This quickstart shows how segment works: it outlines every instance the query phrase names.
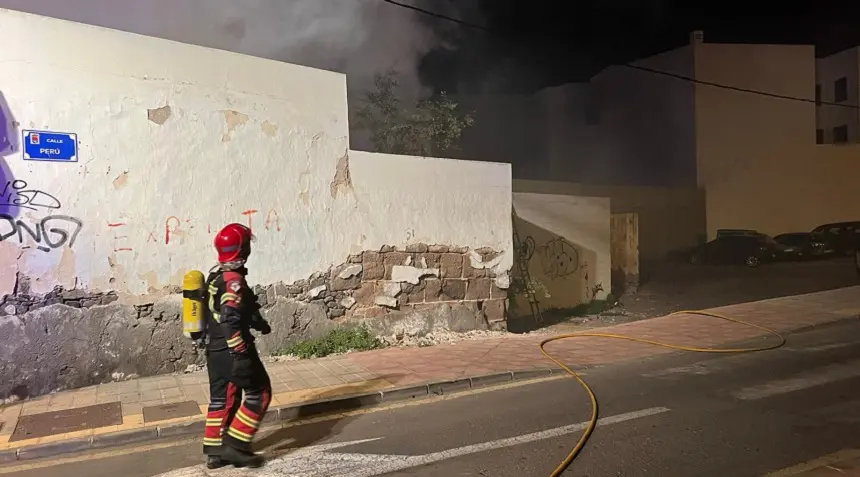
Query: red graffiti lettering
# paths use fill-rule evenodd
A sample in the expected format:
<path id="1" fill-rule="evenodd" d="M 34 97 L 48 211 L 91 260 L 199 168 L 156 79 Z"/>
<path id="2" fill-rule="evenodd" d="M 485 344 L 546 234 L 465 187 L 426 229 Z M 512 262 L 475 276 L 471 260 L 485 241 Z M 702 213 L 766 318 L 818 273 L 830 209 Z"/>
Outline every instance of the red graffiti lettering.
<path id="1" fill-rule="evenodd" d="M 125 223 L 108 223 L 108 227 L 114 229 L 113 235 L 114 241 L 114 246 L 113 248 L 114 252 L 129 252 L 133 251 L 133 248 L 120 246 L 119 241 L 129 237 L 125 235 L 118 235 L 116 229 L 116 228 L 125 226 Z"/>
<path id="2" fill-rule="evenodd" d="M 267 214 L 265 221 L 265 230 L 270 230 L 273 223 L 276 231 L 280 231 L 279 216 L 277 212 L 272 208 Z"/>
<path id="3" fill-rule="evenodd" d="M 248 228 L 252 230 L 252 215 L 257 213 L 258 211 L 254 209 L 250 209 L 242 212 L 242 215 L 244 215 L 248 217 Z"/>
<path id="4" fill-rule="evenodd" d="M 165 224 L 165 244 L 169 244 L 171 235 L 173 234 L 175 235 L 179 230 L 181 222 L 176 216 L 171 216 L 166 219 Z M 171 223 L 174 223 L 173 227 L 171 227 Z"/>

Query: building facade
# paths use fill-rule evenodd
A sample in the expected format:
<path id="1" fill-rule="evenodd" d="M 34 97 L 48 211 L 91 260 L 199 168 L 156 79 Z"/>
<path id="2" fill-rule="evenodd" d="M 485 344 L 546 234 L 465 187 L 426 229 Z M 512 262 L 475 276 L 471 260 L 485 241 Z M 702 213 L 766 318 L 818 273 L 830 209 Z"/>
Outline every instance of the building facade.
<path id="1" fill-rule="evenodd" d="M 857 108 L 823 105 L 815 107 L 816 88 L 823 100 L 857 105 L 858 74 L 856 50 L 816 61 L 814 46 L 706 43 L 701 32 L 694 32 L 689 45 L 623 66 L 610 67 L 593 78 L 591 85 L 596 97 L 596 122 L 568 122 L 567 127 L 548 127 L 549 131 L 565 131 L 558 136 L 584 137 L 580 130 L 589 130 L 591 141 L 582 141 L 567 155 L 550 155 L 550 171 L 555 180 L 584 181 L 583 167 L 600 166 L 615 183 L 633 183 L 638 178 L 647 178 L 651 183 L 694 186 L 704 190 L 707 236 L 712 239 L 720 228 L 751 228 L 770 234 L 809 230 L 822 223 L 860 219 L 860 190 L 854 180 L 860 172 L 860 147 L 854 146 L 858 121 Z M 848 91 L 836 90 L 845 84 Z"/>
<path id="2" fill-rule="evenodd" d="M 815 92 L 817 121 L 816 140 L 818 144 L 855 144 L 860 142 L 860 86 L 860 48 L 854 47 L 816 61 L 816 81 Z"/>

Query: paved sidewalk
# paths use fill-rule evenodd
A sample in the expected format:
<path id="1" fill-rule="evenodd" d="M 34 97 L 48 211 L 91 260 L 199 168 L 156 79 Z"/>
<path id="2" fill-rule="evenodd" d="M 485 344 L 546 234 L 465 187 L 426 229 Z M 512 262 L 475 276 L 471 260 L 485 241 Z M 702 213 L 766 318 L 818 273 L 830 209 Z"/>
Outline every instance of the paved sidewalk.
<path id="1" fill-rule="evenodd" d="M 201 423 L 209 399 L 205 371 L 191 374 L 160 376 L 95 386 L 49 395 L 0 408 L 0 462 L 48 454 L 31 450 L 87 437 L 85 448 L 123 443 L 111 436 L 135 435 L 137 440 L 149 430 L 152 437 L 171 436 L 171 426 Z M 273 408 L 290 406 L 309 401 L 386 391 L 406 386 L 533 369 L 548 369 L 554 366 L 539 353 L 538 344 L 549 335 L 512 335 L 502 338 L 468 341 L 425 348 L 393 348 L 313 360 L 274 363 L 267 366 L 273 382 Z M 835 321 L 860 315 L 860 286 L 838 290 L 729 306 L 710 310 L 779 330 L 786 331 Z M 601 331 L 649 338 L 681 345 L 711 346 L 761 336 L 761 331 L 713 318 L 685 315 L 658 318 L 603 328 Z M 618 340 L 583 338 L 550 343 L 547 350 L 572 365 L 604 364 L 672 352 L 661 348 Z M 81 427 L 83 411 L 90 413 L 89 423 Z M 36 418 L 53 423 L 47 426 L 32 422 Z M 110 420 L 106 410 L 115 409 L 116 415 Z M 91 422 L 100 418 L 103 422 L 95 429 Z M 86 409 L 97 405 L 108 407 Z"/>

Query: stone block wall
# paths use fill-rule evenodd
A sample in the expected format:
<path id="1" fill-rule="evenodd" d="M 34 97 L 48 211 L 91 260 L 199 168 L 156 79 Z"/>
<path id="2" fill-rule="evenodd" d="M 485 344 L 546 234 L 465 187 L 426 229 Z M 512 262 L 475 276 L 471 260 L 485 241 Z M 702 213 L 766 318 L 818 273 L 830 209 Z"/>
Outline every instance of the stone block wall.
<path id="1" fill-rule="evenodd" d="M 506 289 L 509 284 L 508 272 L 495 269 L 499 253 L 487 248 L 475 250 L 438 245 L 417 244 L 401 249 L 386 245 L 377 251 L 367 251 L 350 257 L 345 263 L 292 284 L 277 284 L 256 289 L 264 306 L 280 298 L 293 299 L 311 304 L 320 303 L 325 307 L 328 318 L 333 319 L 345 317 L 354 319 L 383 318 L 389 315 L 408 312 L 421 313 L 445 304 L 460 304 L 474 310 L 477 329 L 506 330 Z"/>
<path id="2" fill-rule="evenodd" d="M 80 290 L 66 290 L 59 286 L 55 287 L 49 294 L 41 295 L 31 293 L 28 279 L 19 275 L 13 295 L 0 296 L 0 317 L 5 316 L 23 315 L 29 311 L 33 311 L 50 305 L 61 304 L 74 308 L 88 308 L 100 305 L 107 305 L 116 301 L 118 297 L 115 292 L 97 293 L 90 293 Z"/>
<path id="3" fill-rule="evenodd" d="M 411 334 L 417 336 L 436 330 L 461 332 L 485 329 L 506 330 L 506 290 L 509 285 L 508 271 L 500 268 L 500 254 L 488 248 L 475 249 L 419 244 L 400 249 L 389 246 L 348 257 L 343 263 L 291 284 L 280 283 L 254 287 L 273 332 L 257 341 L 261 354 L 270 354 L 297 340 L 315 337 L 340 324 L 363 323 L 380 336 Z M 114 292 L 93 294 L 80 290 L 65 290 L 59 287 L 42 297 L 31 293 L 27 277 L 18 277 L 15 293 L 1 298 L 0 308 L 0 401 L 14 395 L 22 398 L 116 380 L 183 371 L 191 364 L 202 364 L 204 358 L 182 335 L 180 291 L 148 304 L 124 304 Z"/>

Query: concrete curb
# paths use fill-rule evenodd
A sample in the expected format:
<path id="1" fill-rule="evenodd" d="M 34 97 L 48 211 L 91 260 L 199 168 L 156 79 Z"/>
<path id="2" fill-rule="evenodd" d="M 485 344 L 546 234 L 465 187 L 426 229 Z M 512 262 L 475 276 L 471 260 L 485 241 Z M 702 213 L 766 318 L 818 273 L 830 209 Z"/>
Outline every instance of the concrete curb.
<path id="1" fill-rule="evenodd" d="M 828 322 L 810 325 L 780 332 L 783 335 L 787 337 L 793 334 L 797 334 L 829 327 L 838 327 L 855 320 L 860 319 L 860 315 L 854 314 L 855 315 L 845 316 Z M 761 335 L 765 337 L 769 335 Z"/>
<path id="2" fill-rule="evenodd" d="M 510 371 L 453 380 L 438 381 L 381 391 L 341 396 L 333 398 L 309 401 L 293 405 L 269 409 L 263 421 L 263 426 L 283 422 L 357 410 L 385 404 L 426 399 L 484 388 L 489 388 L 515 382 L 530 381 L 565 374 L 560 368 L 541 368 L 518 371 Z M 96 450 L 162 439 L 197 436 L 202 436 L 204 425 L 203 417 L 192 421 L 110 433 L 46 444 L 41 444 L 0 451 L 0 464 L 10 464 L 16 462 L 39 459 L 90 450 Z"/>

